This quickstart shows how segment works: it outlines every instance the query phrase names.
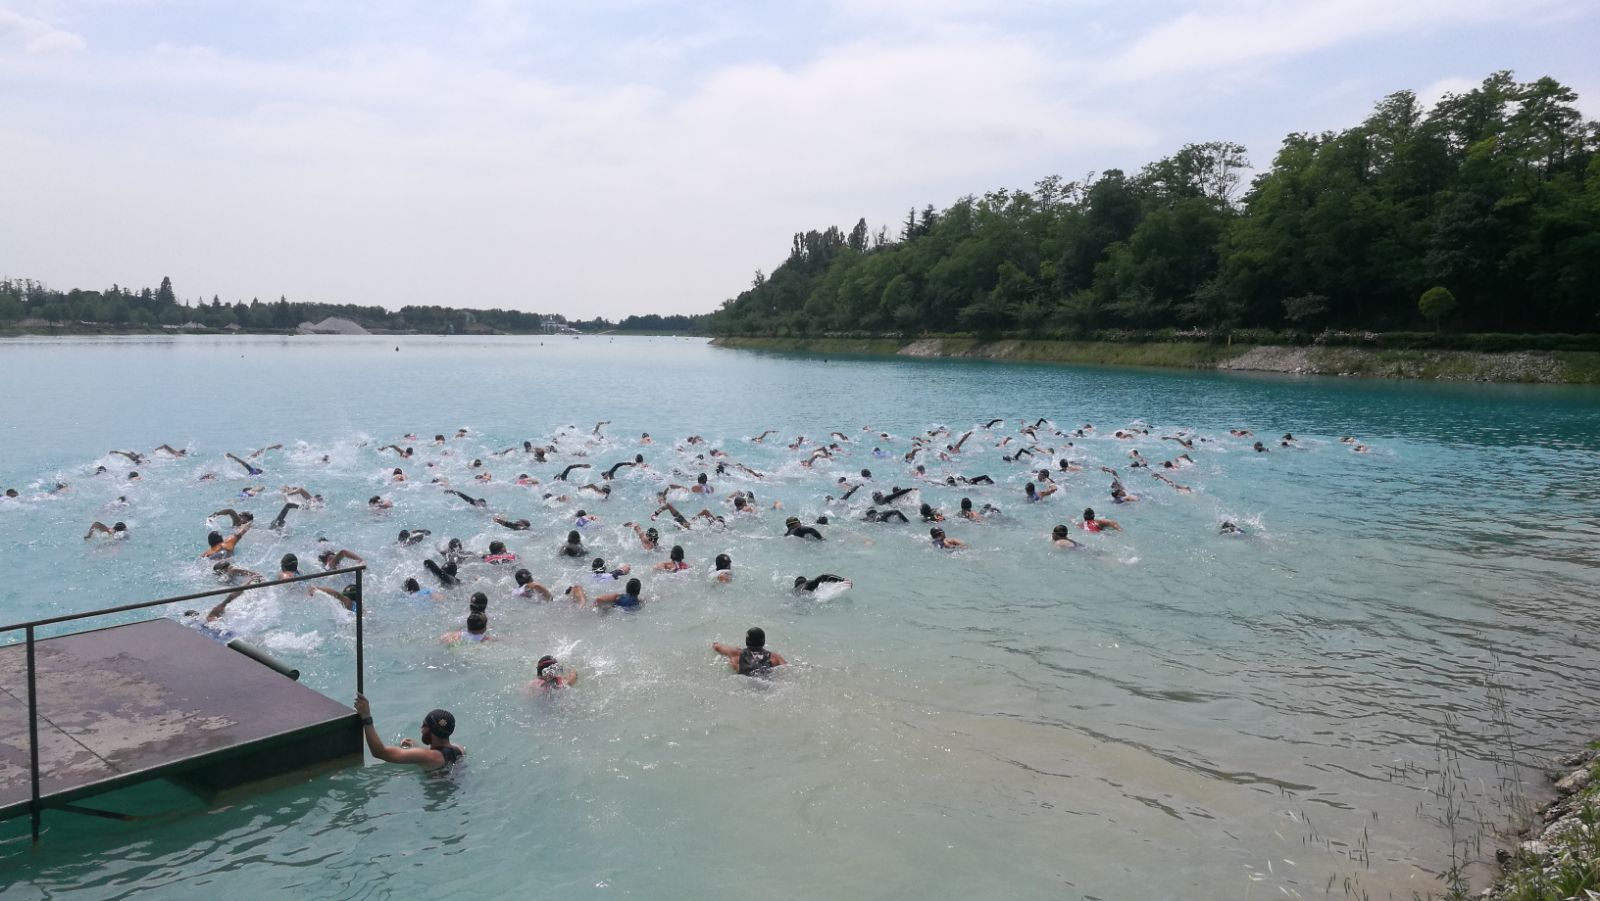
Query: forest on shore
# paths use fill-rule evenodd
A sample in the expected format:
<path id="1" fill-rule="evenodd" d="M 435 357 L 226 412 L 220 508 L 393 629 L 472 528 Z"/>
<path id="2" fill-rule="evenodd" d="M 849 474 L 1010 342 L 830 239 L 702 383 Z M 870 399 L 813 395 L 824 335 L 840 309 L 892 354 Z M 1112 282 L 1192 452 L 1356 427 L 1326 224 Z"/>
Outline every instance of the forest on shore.
<path id="1" fill-rule="evenodd" d="M 1090 338 L 1179 333 L 1199 340 L 1238 330 L 1303 336 L 1337 330 L 1588 334 L 1600 329 L 1600 126 L 1579 114 L 1576 92 L 1547 77 L 1523 84 L 1502 70 L 1465 93 L 1446 95 L 1429 110 L 1408 90 L 1382 98 L 1365 121 L 1344 131 L 1287 135 L 1271 163 L 1245 189 L 1246 147 L 1230 142 L 1193 143 L 1131 175 L 1115 168 L 1078 182 L 1050 176 L 1026 190 L 999 190 L 909 212 L 895 234 L 860 221 L 847 232 L 835 227 L 795 234 L 787 259 L 711 315 L 713 334 L 777 336 L 959 334 L 1055 338 Z"/>
<path id="2" fill-rule="evenodd" d="M 627 331 L 690 334 L 701 332 L 706 316 L 630 316 L 616 322 L 598 317 L 587 320 L 569 320 L 563 315 L 500 309 L 475 309 L 438 306 L 406 306 L 392 312 L 383 307 L 279 300 L 226 303 L 214 295 L 210 301 L 180 302 L 170 278 L 164 277 L 159 287 L 136 290 L 116 284 L 105 290 L 57 290 L 30 279 L 0 279 L 0 327 L 18 327 L 31 322 L 54 326 L 99 327 L 120 330 L 178 327 L 193 323 L 208 329 L 228 329 L 231 325 L 250 332 L 293 331 L 302 323 L 334 316 L 350 320 L 370 330 L 440 334 L 448 331 L 529 334 L 542 332 L 545 321 L 587 332 Z"/>

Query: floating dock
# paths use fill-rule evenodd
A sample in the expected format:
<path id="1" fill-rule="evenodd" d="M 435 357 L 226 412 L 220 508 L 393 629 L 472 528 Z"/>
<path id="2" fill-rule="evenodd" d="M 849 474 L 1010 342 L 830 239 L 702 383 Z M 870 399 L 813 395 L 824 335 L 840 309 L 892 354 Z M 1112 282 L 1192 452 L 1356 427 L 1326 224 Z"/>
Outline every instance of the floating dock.
<path id="1" fill-rule="evenodd" d="M 350 706 L 331 699 L 193 629 L 167 618 L 36 640 L 35 649 L 40 807 L 119 818 L 135 812 L 104 811 L 73 804 L 81 799 L 154 779 L 166 779 L 203 795 L 333 761 L 359 763 L 364 745 L 358 718 Z M 0 646 L 0 821 L 32 812 L 32 794 L 27 643 Z"/>

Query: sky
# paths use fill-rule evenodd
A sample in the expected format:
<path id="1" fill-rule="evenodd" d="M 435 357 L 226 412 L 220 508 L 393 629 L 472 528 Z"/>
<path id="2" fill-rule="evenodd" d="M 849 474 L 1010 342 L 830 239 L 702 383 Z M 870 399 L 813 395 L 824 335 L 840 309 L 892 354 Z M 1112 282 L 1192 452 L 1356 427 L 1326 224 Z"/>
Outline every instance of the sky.
<path id="1" fill-rule="evenodd" d="M 441 0 L 0 0 L 0 277 L 35 278 L 57 289 L 154 286 L 169 275 L 180 296 L 370 304 L 515 308 L 582 318 L 712 311 L 783 260 L 797 230 L 897 224 L 909 210 L 999 188 L 1027 188 L 1048 174 L 1076 180 L 1111 167 L 1134 171 L 1190 142 L 1237 140 L 1263 168 L 1287 133 L 1343 129 L 1361 121 L 1381 96 L 1408 88 L 1428 102 L 1510 68 L 1524 81 L 1548 74 L 1579 92 L 1586 116 L 1600 112 L 1600 5 L 1588 0 L 814 0 L 723 2 Z"/>

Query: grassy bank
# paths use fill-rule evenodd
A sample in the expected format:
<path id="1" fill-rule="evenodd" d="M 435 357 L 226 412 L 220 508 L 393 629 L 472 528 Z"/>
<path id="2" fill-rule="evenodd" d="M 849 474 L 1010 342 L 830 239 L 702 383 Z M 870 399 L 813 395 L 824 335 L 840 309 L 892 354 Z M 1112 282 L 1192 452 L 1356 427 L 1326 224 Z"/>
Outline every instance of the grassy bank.
<path id="1" fill-rule="evenodd" d="M 1161 342 L 1123 342 L 1024 340 L 983 341 L 971 338 L 937 337 L 912 340 L 885 339 L 721 337 L 713 343 L 726 348 L 848 356 L 894 356 L 974 358 L 1018 362 L 1040 362 L 1337 375 L 1355 377 L 1529 383 L 1600 385 L 1600 353 L 1581 351 L 1487 353 L 1449 350 L 1340 347 L 1302 347 L 1171 341 Z"/>

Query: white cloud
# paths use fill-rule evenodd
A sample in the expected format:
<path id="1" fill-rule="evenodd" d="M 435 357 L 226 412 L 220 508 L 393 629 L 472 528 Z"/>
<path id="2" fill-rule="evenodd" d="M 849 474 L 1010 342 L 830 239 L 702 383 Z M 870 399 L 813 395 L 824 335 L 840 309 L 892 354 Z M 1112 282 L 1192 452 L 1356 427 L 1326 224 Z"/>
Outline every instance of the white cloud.
<path id="1" fill-rule="evenodd" d="M 80 35 L 57 28 L 42 19 L 28 17 L 12 11 L 0 9 L 0 50 L 7 46 L 20 47 L 28 54 L 47 54 L 83 50 L 87 44 Z"/>

